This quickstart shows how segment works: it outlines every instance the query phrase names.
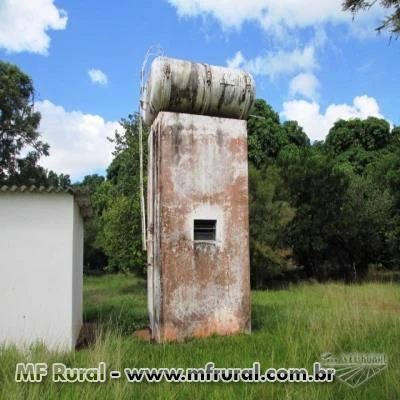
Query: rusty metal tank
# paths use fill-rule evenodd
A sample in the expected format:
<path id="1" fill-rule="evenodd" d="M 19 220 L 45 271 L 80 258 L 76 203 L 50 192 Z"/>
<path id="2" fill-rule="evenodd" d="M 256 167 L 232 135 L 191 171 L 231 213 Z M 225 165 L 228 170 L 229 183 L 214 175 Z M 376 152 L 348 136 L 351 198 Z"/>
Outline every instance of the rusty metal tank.
<path id="1" fill-rule="evenodd" d="M 152 63 L 148 80 L 142 92 L 141 101 L 142 116 L 145 122 L 150 125 L 155 119 L 159 111 L 168 111 L 215 116 L 238 119 L 246 119 L 255 97 L 255 83 L 251 74 L 241 70 L 164 57 L 156 57 Z"/>

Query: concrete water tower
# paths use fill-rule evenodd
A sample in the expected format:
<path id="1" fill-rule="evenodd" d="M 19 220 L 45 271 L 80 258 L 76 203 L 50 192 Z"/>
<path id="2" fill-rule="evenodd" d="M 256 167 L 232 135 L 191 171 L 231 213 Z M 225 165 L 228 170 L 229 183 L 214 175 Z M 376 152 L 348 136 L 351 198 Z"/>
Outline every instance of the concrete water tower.
<path id="1" fill-rule="evenodd" d="M 147 243 L 148 253 L 148 306 L 152 339 L 160 342 L 217 334 L 224 335 L 239 332 L 251 332 L 248 206 L 247 133 L 246 118 L 255 96 L 255 84 L 251 75 L 242 71 L 162 57 L 153 60 L 149 77 L 143 96 L 143 118 L 151 127 L 148 143 L 149 150 L 147 211 L 148 217 Z"/>

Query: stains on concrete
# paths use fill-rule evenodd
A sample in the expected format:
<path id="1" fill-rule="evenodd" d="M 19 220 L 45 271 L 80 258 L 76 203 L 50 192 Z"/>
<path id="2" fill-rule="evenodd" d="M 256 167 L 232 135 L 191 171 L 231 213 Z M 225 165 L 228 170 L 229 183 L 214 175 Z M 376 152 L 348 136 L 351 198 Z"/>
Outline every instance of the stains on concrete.
<path id="1" fill-rule="evenodd" d="M 178 123 L 170 127 L 171 135 L 173 143 L 173 150 L 172 155 L 174 165 L 175 164 L 179 164 L 181 158 L 180 151 L 180 146 L 182 143 L 182 138 L 180 134 L 182 130 L 182 125 Z"/>
<path id="2" fill-rule="evenodd" d="M 250 283 L 249 279 L 247 149 L 245 121 L 167 112 L 161 112 L 157 119 L 149 142 L 153 148 L 149 165 L 149 184 L 154 188 L 148 192 L 148 213 L 153 229 L 149 234 L 149 295 L 153 296 L 149 303 L 153 338 L 158 341 L 181 340 L 194 336 L 201 337 L 216 334 L 223 335 L 250 331 Z M 216 241 L 193 241 L 193 223 L 194 219 L 216 219 Z"/>
<path id="3" fill-rule="evenodd" d="M 216 131 L 217 141 L 218 146 L 221 147 L 222 147 L 224 143 L 223 136 L 224 136 L 222 131 L 219 127 Z"/>

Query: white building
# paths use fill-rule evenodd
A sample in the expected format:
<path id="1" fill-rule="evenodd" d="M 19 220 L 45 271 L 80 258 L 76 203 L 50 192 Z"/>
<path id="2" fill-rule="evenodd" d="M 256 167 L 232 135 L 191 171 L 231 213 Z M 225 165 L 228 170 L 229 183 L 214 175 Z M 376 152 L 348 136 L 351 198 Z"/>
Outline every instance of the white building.
<path id="1" fill-rule="evenodd" d="M 74 348 L 82 325 L 83 238 L 83 218 L 91 214 L 90 200 L 86 194 L 80 194 L 72 189 L 4 186 L 0 188 L 0 344 L 13 344 L 23 346 L 42 341 L 49 349 L 69 350 Z"/>

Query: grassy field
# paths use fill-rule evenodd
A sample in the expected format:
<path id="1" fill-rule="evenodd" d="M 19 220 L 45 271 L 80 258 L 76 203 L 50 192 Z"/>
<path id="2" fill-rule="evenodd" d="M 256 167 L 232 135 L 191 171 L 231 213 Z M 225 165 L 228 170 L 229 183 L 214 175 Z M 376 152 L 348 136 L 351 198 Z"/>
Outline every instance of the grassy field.
<path id="1" fill-rule="evenodd" d="M 383 399 L 400 400 L 400 286 L 396 284 L 376 284 L 370 283 L 362 285 L 323 284 L 306 284 L 279 291 L 256 291 L 252 293 L 252 334 L 229 337 L 216 337 L 177 344 L 151 344 L 132 336 L 132 331 L 147 326 L 145 282 L 132 276 L 116 275 L 86 278 L 84 286 L 84 318 L 97 326 L 97 338 L 93 345 L 75 352 L 60 354 L 49 352 L 39 345 L 22 354 L 13 348 L 0 348 L 0 399 L 128 399 L 132 398 L 161 399 Z M 92 367 L 104 360 L 109 368 L 122 370 L 127 367 L 202 367 L 209 361 L 213 361 L 217 367 L 251 367 L 254 361 L 259 361 L 263 369 L 271 367 L 306 367 L 310 372 L 314 362 L 319 360 L 322 352 L 330 352 L 336 355 L 353 352 L 372 353 L 385 353 L 388 359 L 388 368 L 361 386 L 353 389 L 338 381 L 320 384 L 314 383 L 130 383 L 123 378 L 102 383 L 53 383 L 47 377 L 43 383 L 14 383 L 15 364 L 19 362 L 61 362 L 73 367 Z"/>

